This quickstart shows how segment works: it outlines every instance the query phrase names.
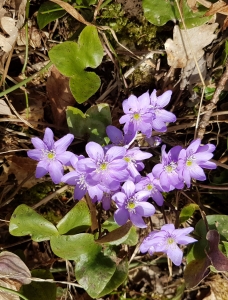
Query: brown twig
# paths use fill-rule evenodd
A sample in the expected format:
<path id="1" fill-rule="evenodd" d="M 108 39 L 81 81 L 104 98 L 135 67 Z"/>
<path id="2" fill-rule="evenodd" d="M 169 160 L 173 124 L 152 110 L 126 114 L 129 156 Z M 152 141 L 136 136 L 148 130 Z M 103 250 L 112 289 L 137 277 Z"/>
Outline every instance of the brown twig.
<path id="1" fill-rule="evenodd" d="M 228 78 L 228 61 L 227 59 L 226 65 L 226 69 L 219 82 L 215 92 L 212 99 L 209 104 L 205 106 L 205 110 L 206 112 L 203 117 L 199 125 L 199 128 L 197 134 L 197 138 L 203 139 L 205 133 L 206 127 L 209 123 L 210 117 L 211 119 L 212 112 L 216 106 L 216 105 L 219 100 L 219 96 L 223 90 L 226 82 Z"/>

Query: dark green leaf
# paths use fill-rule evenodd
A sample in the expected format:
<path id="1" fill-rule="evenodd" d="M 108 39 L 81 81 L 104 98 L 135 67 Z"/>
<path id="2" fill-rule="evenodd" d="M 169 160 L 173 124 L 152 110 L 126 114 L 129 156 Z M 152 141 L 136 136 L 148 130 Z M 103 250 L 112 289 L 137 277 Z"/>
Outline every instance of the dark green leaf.
<path id="1" fill-rule="evenodd" d="M 101 103 L 102 104 L 95 105 L 91 107 L 87 110 L 84 115 L 79 109 L 72 107 L 67 107 L 66 116 L 67 114 L 67 122 L 71 133 L 75 135 L 75 137 L 84 138 L 85 140 L 94 141 L 102 145 L 105 144 L 106 131 L 106 127 L 111 124 L 111 115 L 109 105 Z"/>
<path id="2" fill-rule="evenodd" d="M 109 294 L 115 289 L 119 287 L 126 279 L 128 275 L 128 262 L 126 258 L 125 260 L 123 260 L 117 265 L 116 270 L 115 272 L 106 286 L 97 298 L 103 297 L 105 295 Z"/>
<path id="3" fill-rule="evenodd" d="M 38 11 L 37 18 L 38 25 L 40 29 L 43 29 L 46 25 L 55 20 L 65 15 L 66 13 L 66 11 L 64 10 L 58 5 L 53 2 L 49 1 L 45 2 L 40 6 L 40 7 Z"/>
<path id="4" fill-rule="evenodd" d="M 45 282 L 36 282 L 34 281 L 28 285 L 25 285 L 22 287 L 20 292 L 29 299 L 34 300 L 56 300 L 56 292 L 57 288 L 55 283 Z M 54 279 L 50 271 L 41 269 L 37 269 L 32 271 L 32 276 L 36 278 L 49 279 Z"/>

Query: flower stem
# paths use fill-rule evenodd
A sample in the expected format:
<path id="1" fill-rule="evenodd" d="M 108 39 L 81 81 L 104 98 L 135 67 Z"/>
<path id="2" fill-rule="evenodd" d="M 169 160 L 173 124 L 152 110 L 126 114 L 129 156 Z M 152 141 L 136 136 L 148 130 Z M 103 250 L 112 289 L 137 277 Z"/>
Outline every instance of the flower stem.
<path id="1" fill-rule="evenodd" d="M 36 77 L 39 75 L 40 75 L 46 71 L 52 64 L 51 60 L 47 65 L 43 67 L 40 71 L 36 73 L 24 80 L 15 85 L 10 88 L 6 90 L 1 92 L 0 95 L 0 97 L 2 97 L 21 87 L 31 81 Z"/>

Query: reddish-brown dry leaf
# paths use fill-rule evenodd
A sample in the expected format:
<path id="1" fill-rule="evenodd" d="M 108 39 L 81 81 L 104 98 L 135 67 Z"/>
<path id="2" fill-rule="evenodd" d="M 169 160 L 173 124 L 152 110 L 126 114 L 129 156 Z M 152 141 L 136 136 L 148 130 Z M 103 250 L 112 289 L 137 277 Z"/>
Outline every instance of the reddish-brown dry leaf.
<path id="1" fill-rule="evenodd" d="M 218 1 L 211 5 L 210 9 L 209 10 L 205 15 L 206 16 L 210 16 L 215 14 L 218 13 L 226 15 L 228 15 L 228 7 L 227 3 L 221 0 L 219 1 Z"/>
<path id="2" fill-rule="evenodd" d="M 226 30 L 228 27 L 228 15 L 224 21 L 222 29 L 222 31 Z"/>
<path id="3" fill-rule="evenodd" d="M 95 241 L 98 243 L 102 244 L 109 243 L 115 241 L 116 241 L 122 238 L 128 233 L 132 226 L 132 224 L 129 220 L 127 223 L 116 229 L 112 231 L 103 237 Z"/>
<path id="4" fill-rule="evenodd" d="M 71 106 L 75 104 L 75 100 L 70 90 L 69 85 L 69 79 L 60 73 L 57 69 L 57 68 L 53 66 L 51 73 L 48 79 L 46 84 L 46 88 L 50 102 L 53 116 L 54 120 L 54 124 L 58 125 L 59 126 L 66 126 L 66 110 L 67 106 Z"/>
<path id="5" fill-rule="evenodd" d="M 197 1 L 195 0 L 187 0 L 187 3 L 190 8 L 193 12 L 197 12 L 198 10 L 196 5 Z"/>
<path id="6" fill-rule="evenodd" d="M 37 162 L 27 157 L 21 157 L 14 155 L 4 156 L 7 160 L 7 165 L 8 163 L 9 167 L 6 171 L 6 176 L 11 175 L 9 174 L 14 174 L 19 185 L 23 181 L 30 175 L 35 173 Z M 30 179 L 23 183 L 23 187 L 31 188 L 32 187 L 39 182 L 43 180 L 41 179 L 37 179 L 33 176 L 34 177 L 28 178 Z"/>

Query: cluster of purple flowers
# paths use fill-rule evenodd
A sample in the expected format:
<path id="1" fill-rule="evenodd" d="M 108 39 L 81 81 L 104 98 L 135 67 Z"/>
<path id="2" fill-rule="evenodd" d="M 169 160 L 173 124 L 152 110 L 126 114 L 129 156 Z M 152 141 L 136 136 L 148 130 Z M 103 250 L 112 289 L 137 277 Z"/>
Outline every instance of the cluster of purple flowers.
<path id="1" fill-rule="evenodd" d="M 152 198 L 158 206 L 162 206 L 164 201 L 162 193 L 177 189 L 182 189 L 185 184 L 190 187 L 192 179 L 201 181 L 206 179 L 203 168 L 212 169 L 216 168 L 216 164 L 209 161 L 213 156 L 215 145 L 209 144 L 201 146 L 201 139 L 193 140 L 186 150 L 179 146 L 175 146 L 167 152 L 164 144 L 161 149 L 161 163 L 155 165 L 150 173 L 143 177 L 140 173 L 144 168 L 143 160 L 150 158 L 153 154 L 141 151 L 139 147 L 131 147 L 139 130 L 152 142 L 159 145 L 162 139 L 151 137 L 152 129 L 162 132 L 166 131 L 166 123 L 176 121 L 175 115 L 162 108 L 169 103 L 172 92 L 168 91 L 157 98 L 155 89 L 150 96 L 148 92 L 138 98 L 133 95 L 123 102 L 123 108 L 125 115 L 120 118 L 120 123 L 124 125 L 124 133 L 119 129 L 111 125 L 107 127 L 106 132 L 112 144 L 103 147 L 95 142 L 88 142 L 85 149 L 88 157 L 78 156 L 66 150 L 75 137 L 70 133 L 55 142 L 51 129 L 46 128 L 43 140 L 36 138 L 31 138 L 35 149 L 28 151 L 28 156 L 38 161 L 35 177 L 39 178 L 49 173 L 54 183 L 64 182 L 75 187 L 74 198 L 79 200 L 88 192 L 93 202 L 101 202 L 105 210 L 110 209 L 111 201 L 115 203 L 117 209 L 114 214 L 114 219 L 119 225 L 123 225 L 130 219 L 133 224 L 140 228 L 146 227 L 143 217 L 152 216 L 155 212 L 155 208 L 147 199 Z M 182 251 L 177 247 L 177 243 L 185 245 L 196 241 L 194 239 L 184 236 L 193 230 L 192 228 L 184 229 L 175 229 L 173 224 L 163 225 L 161 231 L 153 231 L 143 242 L 141 246 L 141 252 L 147 251 L 151 254 L 158 251 L 166 253 L 175 264 L 180 265 L 182 258 Z M 64 175 L 64 166 L 71 166 L 74 170 Z"/>
<path id="2" fill-rule="evenodd" d="M 165 132 L 167 129 L 166 122 L 176 122 L 176 116 L 172 113 L 165 110 L 164 107 L 170 102 L 172 91 L 168 90 L 160 96 L 156 97 L 156 90 L 154 90 L 150 96 L 148 91 L 137 98 L 136 96 L 132 95 L 126 100 L 123 101 L 123 110 L 125 115 L 120 118 L 120 124 L 124 124 L 124 133 L 141 131 L 148 138 L 150 138 L 152 134 L 152 129 L 161 132 Z"/>

